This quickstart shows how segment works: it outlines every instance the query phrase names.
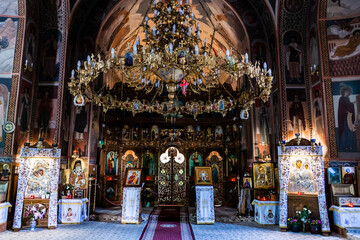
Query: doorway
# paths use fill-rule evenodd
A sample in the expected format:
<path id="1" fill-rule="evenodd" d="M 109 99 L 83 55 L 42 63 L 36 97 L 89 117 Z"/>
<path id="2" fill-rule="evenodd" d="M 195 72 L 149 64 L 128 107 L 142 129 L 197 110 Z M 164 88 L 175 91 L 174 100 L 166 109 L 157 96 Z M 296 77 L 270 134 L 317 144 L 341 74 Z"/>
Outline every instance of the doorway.
<path id="1" fill-rule="evenodd" d="M 174 147 L 169 147 L 164 153 L 160 155 L 158 167 L 158 188 L 159 198 L 158 196 L 159 205 L 185 205 L 186 193 L 186 163 L 185 158 L 183 154 L 179 152 L 178 148 Z"/>

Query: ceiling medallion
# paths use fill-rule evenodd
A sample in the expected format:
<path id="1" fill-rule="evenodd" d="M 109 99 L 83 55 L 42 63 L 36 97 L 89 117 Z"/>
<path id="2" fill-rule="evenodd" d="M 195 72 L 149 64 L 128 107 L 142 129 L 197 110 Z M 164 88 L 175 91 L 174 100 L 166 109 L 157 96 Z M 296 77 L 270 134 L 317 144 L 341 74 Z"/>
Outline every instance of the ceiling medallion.
<path id="1" fill-rule="evenodd" d="M 271 69 L 267 70 L 266 62 L 263 67 L 257 62 L 253 64 L 248 59 L 248 55 L 239 53 L 234 49 L 227 49 L 225 55 L 219 49 L 214 51 L 214 33 L 209 41 L 200 39 L 200 26 L 195 20 L 194 15 L 188 2 L 171 0 L 161 1 L 155 0 L 148 14 L 141 25 L 143 40 L 138 36 L 133 45 L 126 50 L 119 56 L 115 55 L 115 50 L 111 49 L 110 55 L 102 59 L 101 54 L 89 56 L 82 66 L 79 60 L 77 70 L 72 70 L 70 81 L 68 85 L 72 96 L 83 95 L 85 102 L 93 102 L 102 107 L 104 111 L 117 108 L 130 111 L 134 114 L 144 112 L 155 112 L 165 116 L 185 113 L 195 117 L 200 114 L 213 112 L 220 113 L 224 116 L 230 111 L 237 107 L 242 108 L 247 111 L 258 98 L 266 102 L 270 94 L 272 78 Z M 141 91 L 146 94 L 153 94 L 152 100 L 127 99 L 123 100 L 110 90 L 106 89 L 100 92 L 95 92 L 91 85 L 102 73 L 106 73 L 110 70 L 115 70 L 119 72 L 123 83 L 136 91 Z M 223 84 L 219 81 L 220 76 L 230 77 L 234 81 L 238 81 L 241 77 L 245 82 L 235 98 L 229 92 L 229 97 L 217 99 L 210 99 L 210 90 L 215 87 L 219 87 Z M 205 92 L 209 92 L 209 100 L 205 102 L 193 100 L 180 104 L 178 100 L 178 94 L 186 96 L 188 92 L 201 95 Z M 167 101 L 157 101 L 156 98 L 164 95 L 168 97 Z"/>

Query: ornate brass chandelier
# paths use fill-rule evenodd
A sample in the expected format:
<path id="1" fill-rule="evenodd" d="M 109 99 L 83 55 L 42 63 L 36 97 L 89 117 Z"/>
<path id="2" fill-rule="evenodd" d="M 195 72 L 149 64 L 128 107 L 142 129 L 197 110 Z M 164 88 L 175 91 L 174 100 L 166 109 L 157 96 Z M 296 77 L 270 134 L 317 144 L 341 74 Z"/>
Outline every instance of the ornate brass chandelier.
<path id="1" fill-rule="evenodd" d="M 93 102 L 102 107 L 104 111 L 117 108 L 124 109 L 135 114 L 141 112 L 156 112 L 164 115 L 184 113 L 196 116 L 205 112 L 216 112 L 224 115 L 236 107 L 240 107 L 247 111 L 257 98 L 266 102 L 270 94 L 272 78 L 271 69 L 267 70 L 266 62 L 263 67 L 257 62 L 253 64 L 249 61 L 247 54 L 232 54 L 233 50 L 227 50 L 224 56 L 219 49 L 216 53 L 213 49 L 214 34 L 209 42 L 200 40 L 200 26 L 194 19 L 194 15 L 188 2 L 169 0 L 165 2 L 155 0 L 151 8 L 152 10 L 151 17 L 146 16 L 140 26 L 143 30 L 144 39 L 141 40 L 139 35 L 134 41 L 134 45 L 129 46 L 122 56 L 116 56 L 113 48 L 110 55 L 103 58 L 99 55 L 88 57 L 82 67 L 79 61 L 77 71 L 72 70 L 69 86 L 71 94 L 75 96 L 79 95 L 83 97 L 86 102 Z M 142 91 L 146 94 L 155 93 L 152 101 L 135 99 L 122 100 L 115 94 L 111 94 L 110 91 L 96 92 L 92 90 L 92 83 L 103 73 L 107 73 L 110 69 L 120 72 L 122 82 L 136 91 Z M 201 94 L 221 85 L 220 76 L 229 77 L 235 81 L 242 78 L 246 81 L 246 88 L 241 90 L 236 97 L 230 97 L 204 101 L 191 100 L 183 105 L 177 101 L 177 94 L 185 95 L 190 91 L 196 94 Z M 167 94 L 168 100 L 160 102 L 154 98 L 164 93 Z"/>

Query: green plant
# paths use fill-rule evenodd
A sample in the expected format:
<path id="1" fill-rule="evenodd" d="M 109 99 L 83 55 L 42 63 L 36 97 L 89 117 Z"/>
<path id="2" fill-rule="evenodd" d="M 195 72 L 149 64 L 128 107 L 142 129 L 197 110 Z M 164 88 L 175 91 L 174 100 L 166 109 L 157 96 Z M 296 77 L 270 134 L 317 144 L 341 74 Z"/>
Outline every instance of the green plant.
<path id="1" fill-rule="evenodd" d="M 314 220 L 309 221 L 310 225 L 313 226 L 320 226 L 321 224 L 321 220 L 316 220 L 312 219 Z"/>
<path id="2" fill-rule="evenodd" d="M 311 214 L 311 211 L 307 209 L 307 208 L 305 205 L 301 211 L 297 211 L 296 213 L 298 217 L 301 221 L 303 225 L 303 232 L 306 232 L 306 224 L 310 219 L 309 215 Z"/>
<path id="3" fill-rule="evenodd" d="M 298 218 L 288 218 L 288 225 L 289 227 L 294 226 L 300 226 L 300 220 L 299 222 Z"/>
<path id="4" fill-rule="evenodd" d="M 73 190 L 73 185 L 69 184 L 65 184 L 64 188 L 65 186 L 65 190 L 71 190 L 69 191 Z"/>

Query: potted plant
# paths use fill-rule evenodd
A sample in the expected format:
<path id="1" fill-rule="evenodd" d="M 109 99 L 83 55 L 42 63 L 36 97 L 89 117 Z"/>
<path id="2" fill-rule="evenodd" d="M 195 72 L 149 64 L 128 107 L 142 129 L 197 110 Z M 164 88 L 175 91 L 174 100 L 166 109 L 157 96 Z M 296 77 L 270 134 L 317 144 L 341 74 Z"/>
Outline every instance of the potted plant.
<path id="1" fill-rule="evenodd" d="M 300 232 L 300 221 L 296 218 L 288 218 L 288 226 L 289 226 L 291 231 L 294 232 Z"/>
<path id="2" fill-rule="evenodd" d="M 46 192 L 46 199 L 49 199 L 50 197 L 50 192 Z"/>
<path id="3" fill-rule="evenodd" d="M 321 226 L 321 220 L 311 220 L 310 223 L 310 230 L 312 234 L 318 234 Z"/>
<path id="4" fill-rule="evenodd" d="M 302 224 L 302 228 L 303 232 L 306 232 L 306 224 L 310 219 L 309 215 L 311 214 L 311 211 L 306 208 L 308 207 L 304 206 L 302 210 L 296 212 L 299 219 L 301 220 Z"/>
<path id="5" fill-rule="evenodd" d="M 45 216 L 46 212 L 46 207 L 43 205 L 39 203 L 37 204 L 33 204 L 31 203 L 30 205 L 26 206 L 24 210 L 25 212 L 25 218 L 31 219 L 30 220 L 30 225 L 31 231 L 34 231 L 38 220 L 43 218 Z"/>

